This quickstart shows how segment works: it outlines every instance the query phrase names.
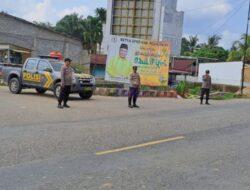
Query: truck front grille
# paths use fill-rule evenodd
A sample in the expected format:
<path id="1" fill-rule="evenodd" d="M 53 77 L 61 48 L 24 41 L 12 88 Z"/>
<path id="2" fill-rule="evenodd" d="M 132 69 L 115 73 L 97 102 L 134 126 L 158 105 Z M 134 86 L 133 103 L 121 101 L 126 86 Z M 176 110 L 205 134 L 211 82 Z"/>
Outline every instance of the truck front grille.
<path id="1" fill-rule="evenodd" d="M 91 79 L 89 78 L 83 78 L 85 79 L 81 78 L 83 79 L 79 79 L 79 82 L 82 84 L 86 83 L 90 83 L 91 81 Z"/>

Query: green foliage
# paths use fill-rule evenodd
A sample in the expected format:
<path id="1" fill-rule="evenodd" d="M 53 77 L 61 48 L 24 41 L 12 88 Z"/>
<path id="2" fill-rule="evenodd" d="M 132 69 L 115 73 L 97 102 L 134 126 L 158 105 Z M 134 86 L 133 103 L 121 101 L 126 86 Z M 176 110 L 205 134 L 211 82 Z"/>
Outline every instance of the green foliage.
<path id="1" fill-rule="evenodd" d="M 244 55 L 245 49 L 247 49 L 246 52 L 246 56 L 249 57 L 250 57 L 250 36 L 248 36 L 247 40 L 248 44 L 248 48 L 247 46 L 246 48 L 245 41 L 246 36 L 244 35 L 242 35 L 240 39 L 240 40 L 234 42 L 231 48 L 231 50 L 229 54 L 228 61 L 238 61 L 242 60 L 242 59 Z"/>
<path id="2" fill-rule="evenodd" d="M 54 28 L 52 24 L 48 22 L 41 22 L 33 21 L 33 23 L 39 26 L 53 30 L 54 30 Z"/>
<path id="3" fill-rule="evenodd" d="M 182 39 L 182 46 L 181 51 L 181 55 L 185 55 L 185 53 L 190 51 L 189 46 L 189 42 L 184 36 Z"/>
<path id="4" fill-rule="evenodd" d="M 85 67 L 81 64 L 79 64 L 73 63 L 72 66 L 75 70 L 76 73 L 84 73 L 85 69 Z"/>
<path id="5" fill-rule="evenodd" d="M 198 39 L 197 35 L 195 36 L 189 36 L 189 39 L 185 38 L 186 37 L 182 38 L 182 45 L 181 54 L 183 55 L 191 53 L 197 48 L 199 39 Z"/>
<path id="6" fill-rule="evenodd" d="M 240 61 L 242 58 L 244 54 L 242 51 L 233 50 L 231 51 L 230 51 L 227 61 Z"/>
<path id="7" fill-rule="evenodd" d="M 199 57 L 212 58 L 217 59 L 221 61 L 226 61 L 228 57 L 228 51 L 221 47 L 218 47 L 219 42 L 221 39 L 221 37 L 217 35 L 209 36 L 207 43 L 204 43 L 198 44 L 199 40 L 197 36 L 198 35 L 194 36 L 190 36 L 189 39 L 185 38 L 182 39 L 182 49 L 181 54 L 185 56 Z"/>
<path id="8" fill-rule="evenodd" d="M 0 86 L 6 86 L 6 84 L 5 84 L 0 81 Z"/>
<path id="9" fill-rule="evenodd" d="M 195 51 L 192 55 L 192 56 L 196 57 L 200 57 L 213 58 L 218 59 L 220 61 L 226 61 L 228 56 L 228 51 L 221 47 L 213 47 L 213 48 L 206 46 L 208 47 L 203 47 Z"/>
<path id="10" fill-rule="evenodd" d="M 88 16 L 87 19 L 84 20 L 83 25 L 83 29 L 84 29 L 82 34 L 83 36 L 83 44 L 85 48 L 89 50 L 89 52 L 95 52 L 96 50 L 97 44 L 101 44 L 103 37 L 102 26 L 102 22 L 96 17 Z"/>
<path id="11" fill-rule="evenodd" d="M 164 91 L 168 90 L 169 89 L 168 86 L 160 86 L 154 87 L 146 86 L 142 85 L 141 88 L 141 90 L 146 90 L 144 91 L 151 90 Z"/>
<path id="12" fill-rule="evenodd" d="M 197 86 L 196 86 L 193 88 L 189 89 L 188 93 L 189 91 L 189 94 L 194 95 L 199 95 L 201 90 L 201 87 Z"/>
<path id="13" fill-rule="evenodd" d="M 228 100 L 233 99 L 238 97 L 233 93 L 225 93 L 227 94 L 219 95 L 212 98 L 215 100 Z"/>
<path id="14" fill-rule="evenodd" d="M 207 43 L 208 47 L 213 48 L 217 47 L 219 43 L 219 42 L 221 39 L 221 37 L 217 35 L 213 35 L 208 37 L 208 42 Z"/>
<path id="15" fill-rule="evenodd" d="M 55 31 L 61 32 L 75 37 L 80 39 L 84 39 L 83 38 L 82 34 L 84 30 L 83 29 L 82 24 L 83 20 L 82 16 L 77 15 L 79 14 L 74 13 L 70 15 L 67 15 L 64 17 L 59 21 L 57 23 L 55 27 Z"/>
<path id="16" fill-rule="evenodd" d="M 98 8 L 95 10 L 96 16 L 102 23 L 106 23 L 106 9 L 102 8 Z"/>
<path id="17" fill-rule="evenodd" d="M 184 96 L 185 93 L 187 89 L 187 83 L 183 81 L 182 81 L 179 83 L 178 84 L 176 88 L 177 93 L 182 96 Z"/>
<path id="18" fill-rule="evenodd" d="M 101 44 L 103 38 L 102 25 L 106 20 L 106 10 L 103 8 L 97 8 L 95 12 L 96 12 L 96 16 L 89 16 L 85 19 L 81 16 L 75 13 L 71 14 L 72 15 L 67 15 L 59 21 L 57 23 L 55 27 L 55 31 L 61 32 L 75 37 L 80 39 L 83 41 L 83 45 L 89 52 L 95 52 L 97 49 L 97 44 Z"/>

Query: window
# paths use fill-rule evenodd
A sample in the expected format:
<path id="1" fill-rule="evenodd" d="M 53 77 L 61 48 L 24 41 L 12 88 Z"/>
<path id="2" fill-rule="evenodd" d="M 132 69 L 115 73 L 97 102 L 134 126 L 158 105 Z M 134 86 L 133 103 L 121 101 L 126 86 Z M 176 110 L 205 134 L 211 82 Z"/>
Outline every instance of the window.
<path id="1" fill-rule="evenodd" d="M 120 25 L 121 19 L 119 18 L 114 18 L 113 21 L 115 25 Z"/>
<path id="2" fill-rule="evenodd" d="M 38 71 L 43 71 L 48 68 L 52 68 L 50 66 L 50 64 L 49 64 L 45 61 L 39 61 L 38 67 Z"/>
<path id="3" fill-rule="evenodd" d="M 33 59 L 29 59 L 27 63 L 26 62 L 26 67 L 24 67 L 28 70 L 36 70 L 36 65 L 37 61 Z"/>
<path id="4" fill-rule="evenodd" d="M 121 21 L 121 25 L 127 25 L 127 19 L 126 18 L 122 18 Z"/>
<path id="5" fill-rule="evenodd" d="M 64 63 L 62 62 L 54 61 L 52 62 L 51 60 L 51 64 L 55 72 L 56 71 L 60 71 Z"/>

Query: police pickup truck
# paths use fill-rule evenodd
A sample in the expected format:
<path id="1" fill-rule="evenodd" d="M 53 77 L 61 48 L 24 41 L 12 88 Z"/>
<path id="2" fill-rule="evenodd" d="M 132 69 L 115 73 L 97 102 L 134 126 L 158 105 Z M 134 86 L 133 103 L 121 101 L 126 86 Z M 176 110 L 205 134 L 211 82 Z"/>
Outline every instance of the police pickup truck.
<path id="1" fill-rule="evenodd" d="M 42 94 L 48 90 L 53 92 L 56 98 L 60 95 L 61 81 L 61 77 L 60 70 L 64 63 L 56 59 L 46 56 L 42 56 L 38 58 L 28 58 L 25 62 L 23 66 L 11 65 L 4 65 L 2 68 L 2 73 L 4 82 L 9 86 L 9 90 L 14 94 L 18 94 L 21 93 L 22 89 L 28 88 L 32 88 L 36 89 L 37 93 Z M 95 78 L 89 74 L 80 73 L 75 69 L 73 68 L 74 71 L 72 84 L 71 89 L 71 93 L 78 93 L 82 99 L 90 99 L 95 89 Z"/>

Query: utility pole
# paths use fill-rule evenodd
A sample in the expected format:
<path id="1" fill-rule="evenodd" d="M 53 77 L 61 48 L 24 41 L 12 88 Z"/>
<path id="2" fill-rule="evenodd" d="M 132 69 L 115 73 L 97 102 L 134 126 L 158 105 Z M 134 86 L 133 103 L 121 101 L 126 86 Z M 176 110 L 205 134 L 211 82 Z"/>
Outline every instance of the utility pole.
<path id="1" fill-rule="evenodd" d="M 241 88 L 241 95 L 243 94 L 244 82 L 245 74 L 245 70 L 246 60 L 247 62 L 246 58 L 248 46 L 249 45 L 248 42 L 248 32 L 249 28 L 250 12 L 250 0 L 249 1 L 249 7 L 248 12 L 247 23 L 247 27 L 245 37 L 245 48 L 244 53 L 243 64 L 242 73 Z"/>

